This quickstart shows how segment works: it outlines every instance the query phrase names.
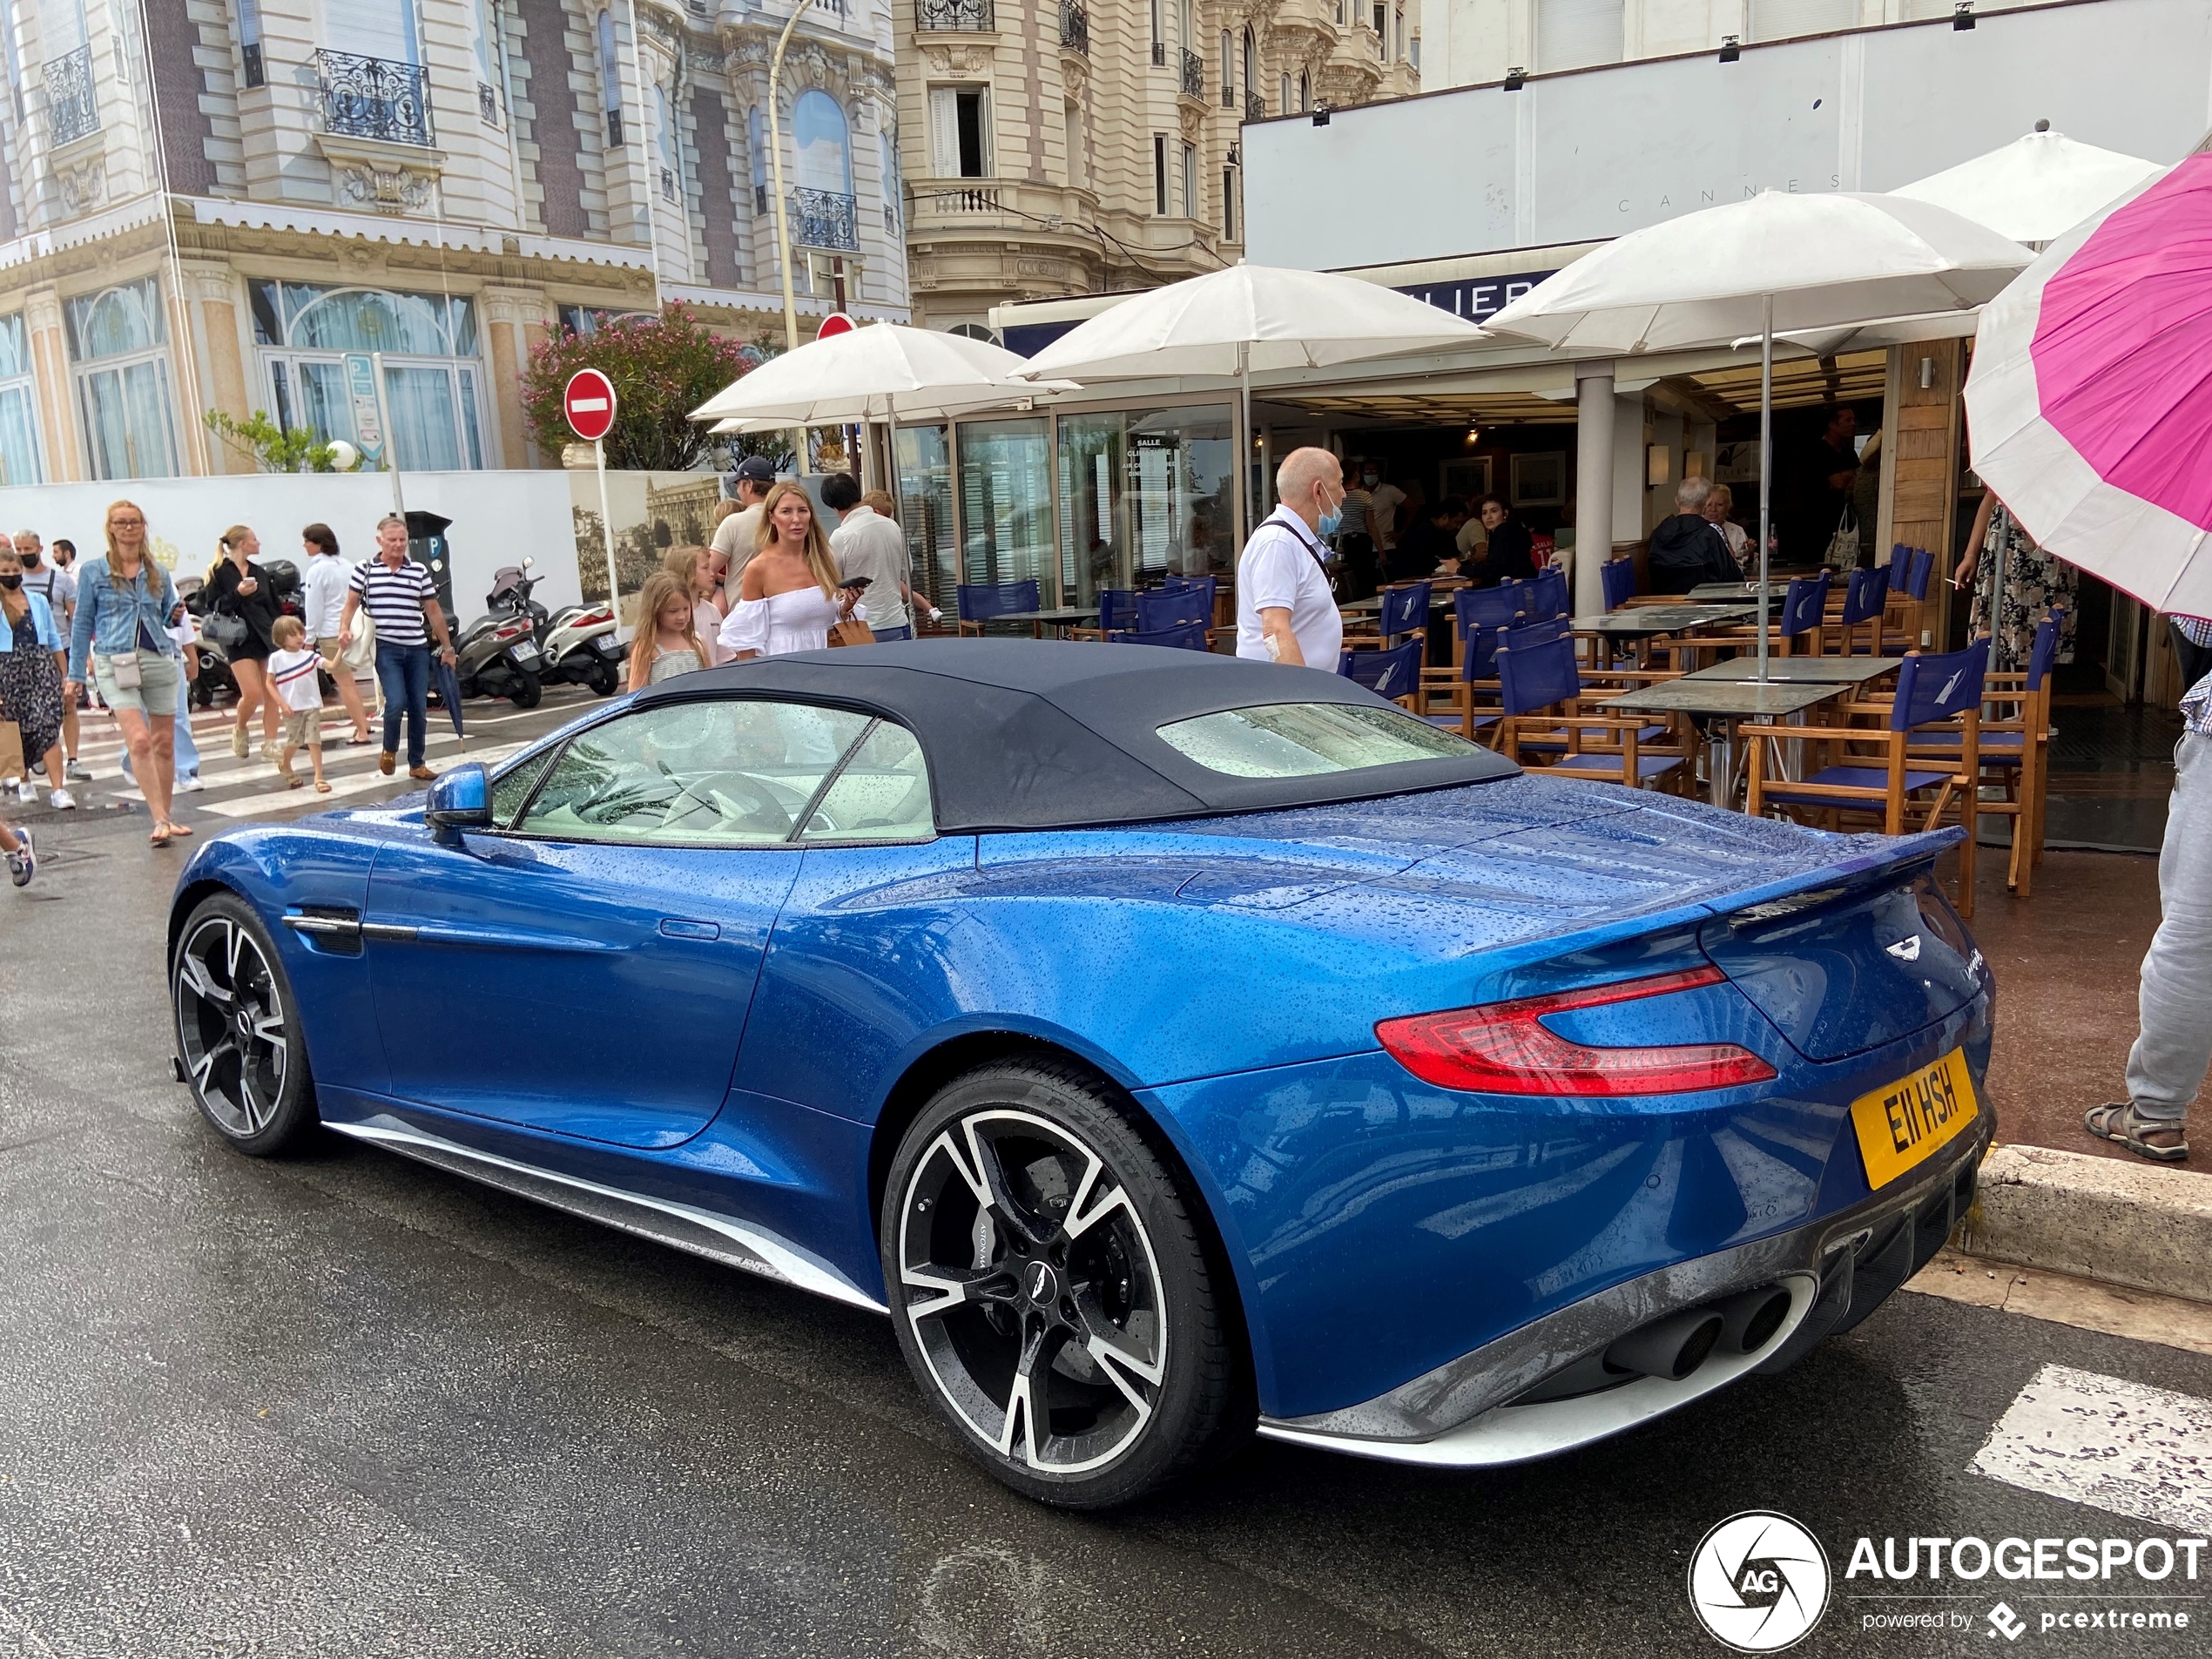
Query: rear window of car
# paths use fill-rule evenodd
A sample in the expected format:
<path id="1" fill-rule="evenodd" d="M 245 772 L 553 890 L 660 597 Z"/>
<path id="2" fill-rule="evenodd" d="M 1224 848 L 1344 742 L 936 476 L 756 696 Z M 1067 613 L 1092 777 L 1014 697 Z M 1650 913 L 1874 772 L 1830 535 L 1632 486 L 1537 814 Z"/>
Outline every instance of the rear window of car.
<path id="1" fill-rule="evenodd" d="M 1481 752 L 1466 739 L 1394 708 L 1337 704 L 1278 704 L 1217 712 L 1160 726 L 1157 735 L 1192 762 L 1223 775 L 1248 778 L 1297 778 L 1413 761 L 1461 758 Z"/>

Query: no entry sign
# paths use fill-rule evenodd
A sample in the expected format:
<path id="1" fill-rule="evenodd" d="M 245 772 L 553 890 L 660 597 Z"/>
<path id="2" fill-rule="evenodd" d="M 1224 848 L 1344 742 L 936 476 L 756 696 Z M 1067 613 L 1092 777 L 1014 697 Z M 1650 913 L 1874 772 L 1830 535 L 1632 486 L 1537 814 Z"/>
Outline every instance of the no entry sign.
<path id="1" fill-rule="evenodd" d="M 577 437 L 589 442 L 603 439 L 612 427 L 616 411 L 616 394 L 610 380 L 599 370 L 586 368 L 577 371 L 568 382 L 563 395 L 563 409 L 566 419 Z"/>
<path id="2" fill-rule="evenodd" d="M 826 316 L 818 328 L 817 340 L 827 339 L 853 330 L 856 326 L 854 320 L 846 314 L 836 312 Z"/>

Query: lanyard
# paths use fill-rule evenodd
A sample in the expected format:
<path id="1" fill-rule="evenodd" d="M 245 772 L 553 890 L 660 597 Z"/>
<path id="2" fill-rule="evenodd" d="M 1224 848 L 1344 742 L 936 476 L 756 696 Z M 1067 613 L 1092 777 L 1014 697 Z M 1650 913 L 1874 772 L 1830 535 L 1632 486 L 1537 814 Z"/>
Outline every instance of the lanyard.
<path id="1" fill-rule="evenodd" d="M 1279 523 L 1291 531 L 1326 577 L 1325 562 L 1317 543 L 1310 538 L 1310 533 L 1301 520 L 1286 509 L 1279 508 L 1269 516 L 1269 521 Z"/>

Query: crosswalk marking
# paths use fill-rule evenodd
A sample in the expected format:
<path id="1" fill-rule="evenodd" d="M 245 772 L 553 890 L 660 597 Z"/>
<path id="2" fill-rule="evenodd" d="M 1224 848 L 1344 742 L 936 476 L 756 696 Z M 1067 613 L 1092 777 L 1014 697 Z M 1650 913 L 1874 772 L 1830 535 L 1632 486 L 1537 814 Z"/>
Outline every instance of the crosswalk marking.
<path id="1" fill-rule="evenodd" d="M 310 781 L 297 791 L 287 789 L 206 803 L 201 810 L 233 819 L 279 813 L 368 792 L 395 780 L 372 770 L 366 774 L 333 781 L 328 794 L 315 792 Z M 527 747 L 527 740 L 472 752 L 462 758 L 490 765 Z M 409 781 L 401 773 L 397 780 L 403 784 Z"/>
<path id="2" fill-rule="evenodd" d="M 1996 1425 L 1973 1463 L 1976 1471 L 2007 1484 L 2197 1535 L 2212 1533 L 2212 1401 L 2118 1379 L 2047 1364 L 2031 1380 Z"/>

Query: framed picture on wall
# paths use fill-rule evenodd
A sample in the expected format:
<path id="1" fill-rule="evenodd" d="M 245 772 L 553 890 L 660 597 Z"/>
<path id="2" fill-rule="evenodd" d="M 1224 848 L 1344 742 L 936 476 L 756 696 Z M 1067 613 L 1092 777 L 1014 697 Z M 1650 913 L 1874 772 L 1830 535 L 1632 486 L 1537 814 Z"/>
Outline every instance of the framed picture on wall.
<path id="1" fill-rule="evenodd" d="M 1511 500 L 1514 507 L 1559 506 L 1565 502 L 1566 455 L 1563 451 L 1516 454 L 1511 457 Z"/>
<path id="2" fill-rule="evenodd" d="M 1440 462 L 1439 499 L 1457 496 L 1472 506 L 1474 502 L 1492 490 L 1492 460 L 1487 456 L 1448 459 Z"/>

